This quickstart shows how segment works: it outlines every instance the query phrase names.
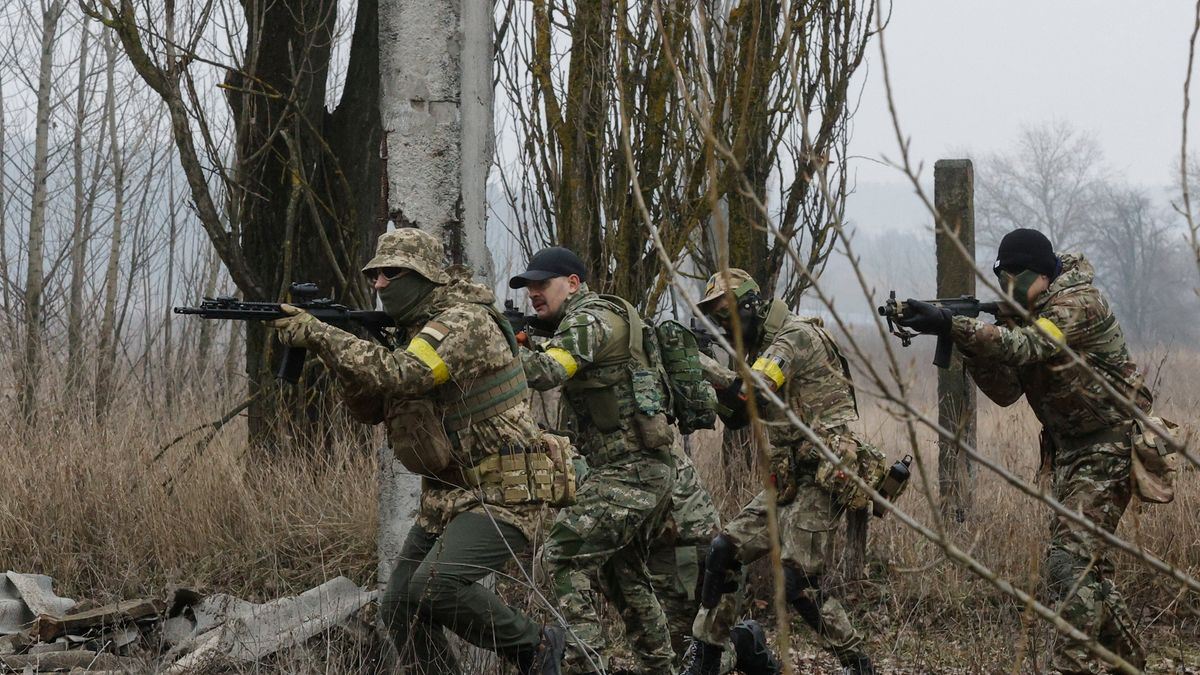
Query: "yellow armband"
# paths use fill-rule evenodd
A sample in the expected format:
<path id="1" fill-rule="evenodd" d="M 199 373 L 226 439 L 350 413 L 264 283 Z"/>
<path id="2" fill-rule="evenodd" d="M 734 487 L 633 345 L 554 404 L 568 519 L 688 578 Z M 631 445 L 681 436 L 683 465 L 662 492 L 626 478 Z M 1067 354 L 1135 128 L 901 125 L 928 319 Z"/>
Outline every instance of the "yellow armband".
<path id="1" fill-rule="evenodd" d="M 565 369 L 567 377 L 571 379 L 578 370 L 578 363 L 568 351 L 559 347 L 551 347 L 544 352 L 551 357 L 561 365 Z"/>
<path id="2" fill-rule="evenodd" d="M 447 365 L 429 343 L 420 337 L 414 337 L 406 350 L 415 356 L 425 364 L 432 372 L 435 386 L 442 384 L 450 379 L 450 373 Z"/>
<path id="3" fill-rule="evenodd" d="M 1048 318 L 1043 317 L 1036 320 L 1035 325 L 1039 327 L 1043 332 L 1051 337 L 1055 341 L 1061 343 L 1065 343 L 1065 337 L 1062 331 Z"/>
<path id="4" fill-rule="evenodd" d="M 752 369 L 762 373 L 773 382 L 777 390 L 782 388 L 786 378 L 777 361 L 766 357 L 759 357 L 753 364 Z"/>

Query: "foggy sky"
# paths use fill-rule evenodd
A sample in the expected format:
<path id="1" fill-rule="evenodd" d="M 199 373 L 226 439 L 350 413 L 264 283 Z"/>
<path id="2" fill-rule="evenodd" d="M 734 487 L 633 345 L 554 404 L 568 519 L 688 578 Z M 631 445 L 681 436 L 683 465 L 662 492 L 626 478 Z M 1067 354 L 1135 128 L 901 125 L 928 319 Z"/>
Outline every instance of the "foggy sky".
<path id="1" fill-rule="evenodd" d="M 1183 88 L 1195 3 L 1184 0 L 1155 0 L 1133 3 L 1114 0 L 896 0 L 884 40 L 901 127 L 911 139 L 913 160 L 925 161 L 923 176 L 931 185 L 933 162 L 964 148 L 983 153 L 1010 149 L 1021 127 L 1059 118 L 1096 136 L 1110 167 L 1134 183 L 1155 187 L 1175 184 L 1181 135 Z M 854 118 L 850 148 L 859 190 L 848 203 L 848 217 L 864 230 L 913 227 L 929 220 L 900 173 L 873 160 L 900 156 L 885 96 L 878 42 L 871 43 L 861 79 L 862 95 Z M 1192 139 L 1200 138 L 1196 100 L 1190 119 Z M 1200 85 L 1195 85 L 1192 99 L 1200 98 Z"/>

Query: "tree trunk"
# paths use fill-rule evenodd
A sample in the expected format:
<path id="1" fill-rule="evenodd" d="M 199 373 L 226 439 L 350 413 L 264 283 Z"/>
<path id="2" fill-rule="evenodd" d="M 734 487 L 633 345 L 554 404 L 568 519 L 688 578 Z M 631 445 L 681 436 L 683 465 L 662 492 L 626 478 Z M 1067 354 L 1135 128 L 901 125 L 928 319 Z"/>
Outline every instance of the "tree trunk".
<path id="1" fill-rule="evenodd" d="M 25 336 L 23 360 L 19 367 L 19 407 L 23 420 L 30 426 L 36 425 L 37 399 L 37 386 L 40 375 L 40 360 L 42 337 L 42 297 L 44 282 L 43 254 L 45 239 L 45 219 L 47 198 L 48 156 L 48 145 L 52 104 L 50 99 L 53 76 L 53 58 L 58 22 L 64 8 L 59 0 L 53 0 L 43 14 L 42 40 L 38 82 L 31 208 L 28 243 L 28 257 L 25 296 Z"/>
<path id="2" fill-rule="evenodd" d="M 10 280 L 7 246 L 7 224 L 5 196 L 7 192 L 6 178 L 7 170 L 5 158 L 6 125 L 4 99 L 0 96 L 0 307 L 3 311 L 4 321 L 3 348 L 15 351 L 17 327 L 9 281 Z M 2 79 L 0 80 L 0 91 L 3 87 Z"/>
<path id="3" fill-rule="evenodd" d="M 381 58 L 380 69 L 382 87 L 380 101 L 388 151 L 386 172 L 388 208 L 396 225 L 417 227 L 442 238 L 449 261 L 471 267 L 477 280 L 490 286 L 492 265 L 484 236 L 487 170 L 492 160 L 492 4 L 470 0 L 386 0 L 380 3 Z M 380 450 L 381 471 L 379 557 L 379 582 L 387 581 L 418 506 L 419 479 L 405 471 L 386 446 Z M 471 657 L 474 666 L 494 661 L 490 655 Z"/>
<path id="4" fill-rule="evenodd" d="M 104 416 L 113 397 L 113 381 L 118 337 L 117 332 L 117 302 L 125 195 L 125 169 L 117 130 L 114 74 L 117 48 L 105 31 L 104 44 L 107 62 L 106 69 L 107 90 L 105 100 L 105 112 L 110 141 L 111 160 L 114 196 L 110 245 L 104 284 L 104 301 L 100 332 L 95 392 L 95 411 L 98 416 Z"/>
<path id="5" fill-rule="evenodd" d="M 84 168 L 83 130 L 86 113 L 88 70 L 88 52 L 90 32 L 85 24 L 81 29 L 78 69 L 78 89 L 76 97 L 75 124 L 72 142 L 74 209 L 71 238 L 70 260 L 71 274 L 69 296 L 67 330 L 68 344 L 67 381 L 66 391 L 69 396 L 74 396 L 83 391 L 86 369 L 86 359 L 83 353 L 82 318 L 82 296 L 83 270 L 87 249 L 87 243 L 84 228 L 86 206 Z"/>
<path id="6" fill-rule="evenodd" d="M 569 80 L 560 139 L 561 143 L 562 185 L 557 191 L 556 217 L 559 244 L 573 249 L 588 266 L 589 276 L 596 284 L 608 277 L 607 255 L 603 248 L 600 206 L 604 203 L 603 178 L 605 172 L 606 124 L 608 120 L 608 85 L 612 68 L 610 48 L 612 38 L 613 0 L 593 0 L 576 4 L 573 18 Z"/>

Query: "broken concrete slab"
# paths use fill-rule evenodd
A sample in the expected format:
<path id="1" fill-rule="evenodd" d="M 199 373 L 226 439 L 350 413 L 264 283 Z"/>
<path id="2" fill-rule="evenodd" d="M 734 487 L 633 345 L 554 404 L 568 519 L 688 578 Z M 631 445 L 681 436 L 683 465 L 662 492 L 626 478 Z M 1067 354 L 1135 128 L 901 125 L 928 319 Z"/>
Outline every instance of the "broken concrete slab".
<path id="1" fill-rule="evenodd" d="M 53 579 L 47 576 L 38 574 L 26 574 L 9 571 L 0 577 L 0 635 L 9 635 L 19 633 L 40 613 L 62 614 L 77 604 L 74 600 L 57 596 L 52 589 Z"/>
<path id="2" fill-rule="evenodd" d="M 299 595 L 280 599 L 263 604 L 255 604 L 226 595 L 212 595 L 193 607 L 196 623 L 191 636 L 171 650 L 175 654 L 183 654 L 165 673 L 184 673 L 212 662 L 252 662 L 290 646 L 301 643 L 342 623 L 366 605 L 378 598 L 379 591 L 365 591 L 348 578 L 338 577 Z"/>

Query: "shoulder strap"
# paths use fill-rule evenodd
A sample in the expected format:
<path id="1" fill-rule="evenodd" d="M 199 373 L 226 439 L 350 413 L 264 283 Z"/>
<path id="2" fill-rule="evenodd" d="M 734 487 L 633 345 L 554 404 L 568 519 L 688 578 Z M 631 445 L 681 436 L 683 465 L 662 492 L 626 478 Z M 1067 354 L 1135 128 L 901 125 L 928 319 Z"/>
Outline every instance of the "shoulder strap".
<path id="1" fill-rule="evenodd" d="M 494 305 L 486 303 L 477 303 L 486 310 L 503 334 L 514 357 L 519 356 L 519 345 L 517 341 L 511 325 L 499 310 Z"/>

